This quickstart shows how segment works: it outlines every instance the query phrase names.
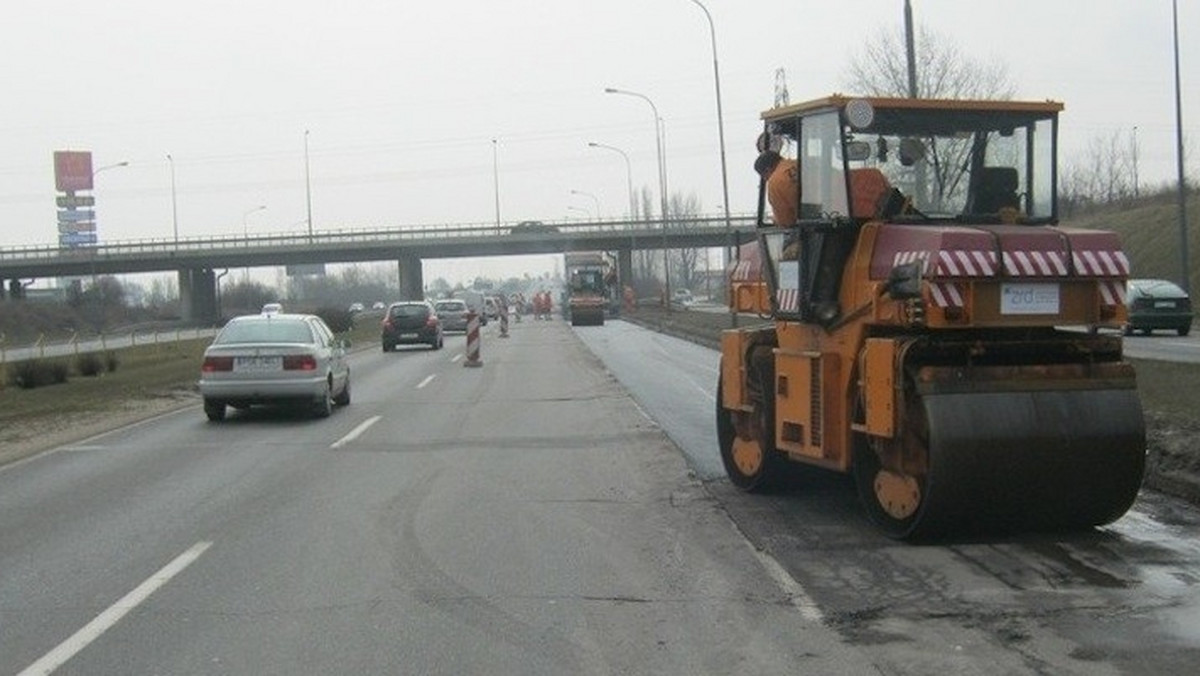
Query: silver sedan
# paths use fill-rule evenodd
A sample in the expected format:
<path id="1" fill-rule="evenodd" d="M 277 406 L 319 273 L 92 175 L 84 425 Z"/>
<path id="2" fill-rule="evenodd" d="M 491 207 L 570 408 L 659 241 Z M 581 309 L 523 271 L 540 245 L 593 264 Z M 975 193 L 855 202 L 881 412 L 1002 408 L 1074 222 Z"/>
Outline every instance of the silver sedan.
<path id="1" fill-rule="evenodd" d="M 346 357 L 347 343 L 334 335 L 325 322 L 315 315 L 293 314 L 262 314 L 237 317 L 229 321 L 205 352 L 198 385 L 208 420 L 219 421 L 224 418 L 227 405 L 242 409 L 261 404 L 297 404 L 308 407 L 320 418 L 330 415 L 334 404 L 345 405 L 350 403 L 350 372 Z"/>

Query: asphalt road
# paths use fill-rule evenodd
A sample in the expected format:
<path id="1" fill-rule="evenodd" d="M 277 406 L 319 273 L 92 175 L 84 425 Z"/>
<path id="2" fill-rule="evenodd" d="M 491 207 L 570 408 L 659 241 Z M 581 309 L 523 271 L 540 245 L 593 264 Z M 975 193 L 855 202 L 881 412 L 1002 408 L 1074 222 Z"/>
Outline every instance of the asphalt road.
<path id="1" fill-rule="evenodd" d="M 481 369 L 461 366 L 462 337 L 451 337 L 445 350 L 362 351 L 353 357 L 353 402 L 322 421 L 279 412 L 234 413 L 222 424 L 211 424 L 195 407 L 0 469 L 0 673 L 125 674 L 444 674 L 784 673 L 804 664 L 816 673 L 862 674 L 871 669 L 868 660 L 820 622 L 779 573 L 748 545 L 719 505 L 689 473 L 683 458 L 562 321 L 515 324 L 507 341 L 486 331 Z"/>
<path id="2" fill-rule="evenodd" d="M 1123 346 L 1125 354 L 1135 358 L 1194 363 L 1200 362 L 1200 333 L 1194 332 L 1185 337 L 1181 337 L 1173 333 L 1157 332 L 1147 336 L 1139 334 L 1124 337 Z"/>
<path id="3" fill-rule="evenodd" d="M 754 547 L 779 563 L 819 611 L 823 626 L 835 628 L 846 642 L 866 654 L 879 674 L 1193 674 L 1200 659 L 1200 511 L 1185 503 L 1145 490 L 1126 517 L 1109 526 L 1084 533 L 993 538 L 920 546 L 895 543 L 872 529 L 860 507 L 852 481 L 845 477 L 816 470 L 798 472 L 793 487 L 773 495 L 745 495 L 723 478 L 715 438 L 713 412 L 719 353 L 618 321 L 601 328 L 581 328 L 577 332 L 646 411 L 660 423 Z M 1158 336 L 1130 342 L 1157 342 Z"/>
<path id="4" fill-rule="evenodd" d="M 95 674 L 296 673 L 679 674 L 1162 674 L 1191 673 L 1200 655 L 1200 512 L 1151 493 L 1114 526 L 1069 536 L 1032 536 L 915 546 L 890 542 L 867 524 L 848 480 L 821 472 L 800 473 L 793 489 L 766 496 L 741 494 L 720 475 L 712 419 L 718 353 L 620 322 L 573 330 L 560 321 L 515 323 L 507 340 L 486 329 L 480 369 L 461 367 L 462 337 L 451 337 L 443 351 L 360 352 L 354 355 L 354 402 L 323 421 L 259 411 L 210 425 L 196 407 L 0 469 L 0 673 Z"/>

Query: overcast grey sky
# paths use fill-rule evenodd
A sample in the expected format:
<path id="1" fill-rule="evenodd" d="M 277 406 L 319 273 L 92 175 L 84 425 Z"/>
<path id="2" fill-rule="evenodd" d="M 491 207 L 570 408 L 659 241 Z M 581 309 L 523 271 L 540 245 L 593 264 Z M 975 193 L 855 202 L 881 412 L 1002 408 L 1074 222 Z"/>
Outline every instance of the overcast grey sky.
<path id="1" fill-rule="evenodd" d="M 589 140 L 627 150 L 635 186 L 656 185 L 653 115 L 647 104 L 633 97 L 603 94 L 605 86 L 637 91 L 651 98 L 665 120 L 670 191 L 696 194 L 707 211 L 722 203 L 711 44 L 704 14 L 689 0 L 460 0 L 446 3 L 397 0 L 193 0 L 40 0 L 11 8 L 0 28 L 0 148 L 0 246 L 51 245 L 56 239 L 52 152 L 63 149 L 91 150 L 95 167 L 129 161 L 96 177 L 98 232 L 103 241 L 172 237 L 169 153 L 174 157 L 180 234 L 184 237 L 242 234 L 279 232 L 305 229 L 304 132 L 309 132 L 314 227 L 319 230 L 494 221 L 492 138 L 497 139 L 502 220 L 560 220 L 596 210 L 595 201 L 572 190 L 595 194 L 603 217 L 621 217 L 628 203 L 624 160 L 614 152 L 587 147 Z M 1095 136 L 1138 127 L 1142 182 L 1162 182 L 1174 176 L 1174 101 L 1170 0 L 1009 0 L 998 4 L 953 0 L 912 0 L 917 22 L 953 39 L 971 56 L 1004 62 L 1020 98 L 1063 100 L 1065 159 Z M 881 27 L 902 23 L 903 0 L 704 0 L 715 21 L 720 62 L 732 209 L 749 212 L 757 195 L 752 164 L 759 113 L 772 104 L 775 70 L 785 68 L 792 102 L 846 91 L 847 63 Z M 1180 1 L 1185 131 L 1196 137 L 1200 114 L 1200 6 Z"/>

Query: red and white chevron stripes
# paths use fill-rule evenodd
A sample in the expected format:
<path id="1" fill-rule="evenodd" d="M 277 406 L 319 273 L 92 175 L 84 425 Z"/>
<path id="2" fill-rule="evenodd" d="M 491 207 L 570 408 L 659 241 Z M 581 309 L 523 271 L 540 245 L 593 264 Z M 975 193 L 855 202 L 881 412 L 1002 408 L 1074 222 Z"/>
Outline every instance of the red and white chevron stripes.
<path id="1" fill-rule="evenodd" d="M 996 252 L 992 251 L 972 250 L 945 250 L 937 252 L 936 263 L 932 262 L 933 257 L 929 251 L 905 251 L 895 253 L 893 265 L 900 265 L 917 261 L 923 262 L 925 275 L 932 277 L 991 277 L 997 274 Z M 1015 250 L 1003 252 L 1004 274 L 1011 277 L 1064 277 L 1071 273 L 1067 264 L 1066 255 L 1056 251 L 1025 251 Z M 1130 270 L 1128 259 L 1122 251 L 1092 250 L 1072 252 L 1074 273 L 1083 276 L 1110 277 L 1128 277 Z"/>

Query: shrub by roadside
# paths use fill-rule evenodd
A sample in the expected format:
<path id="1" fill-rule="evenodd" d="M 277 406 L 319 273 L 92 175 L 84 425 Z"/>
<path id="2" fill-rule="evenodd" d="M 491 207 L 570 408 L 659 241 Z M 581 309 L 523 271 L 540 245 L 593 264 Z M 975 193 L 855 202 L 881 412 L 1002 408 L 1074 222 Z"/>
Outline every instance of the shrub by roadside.
<path id="1" fill-rule="evenodd" d="M 0 387 L 10 384 L 22 389 L 29 389 L 66 383 L 73 371 L 76 376 L 92 377 L 116 371 L 120 362 L 116 354 L 110 351 L 105 353 L 86 352 L 76 355 L 73 361 L 66 358 L 42 358 L 19 361 L 9 364 Z"/>

